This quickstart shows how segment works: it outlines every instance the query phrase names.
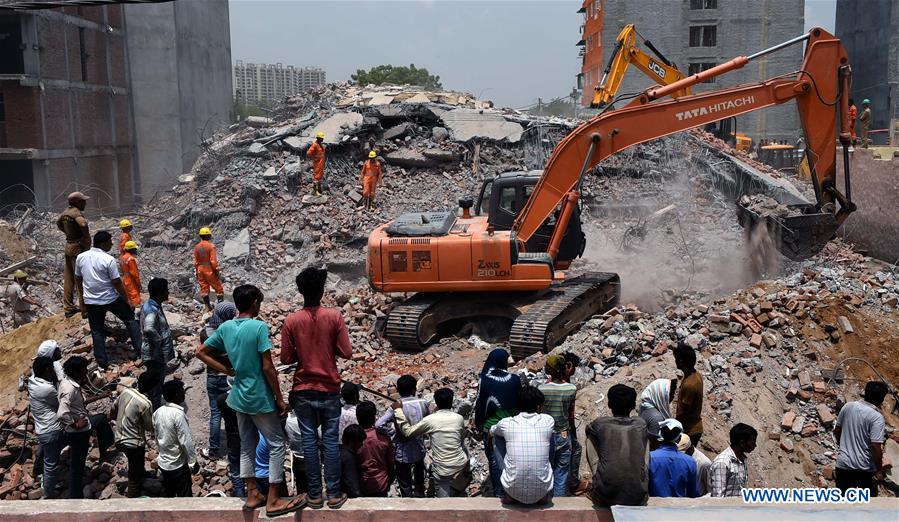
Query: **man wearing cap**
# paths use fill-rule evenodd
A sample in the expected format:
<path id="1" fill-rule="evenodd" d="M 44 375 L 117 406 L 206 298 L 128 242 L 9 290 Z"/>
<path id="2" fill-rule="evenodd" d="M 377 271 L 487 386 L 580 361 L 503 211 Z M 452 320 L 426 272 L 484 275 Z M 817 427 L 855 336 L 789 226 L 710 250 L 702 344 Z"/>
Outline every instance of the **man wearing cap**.
<path id="1" fill-rule="evenodd" d="M 59 217 L 57 221 L 57 227 L 66 236 L 64 275 L 64 308 L 66 316 L 70 317 L 79 311 L 74 301 L 75 277 L 75 260 L 79 254 L 90 249 L 91 245 L 91 237 L 87 220 L 82 215 L 89 197 L 81 192 L 74 192 L 68 195 L 68 207 Z"/>
<path id="2" fill-rule="evenodd" d="M 307 158 L 310 160 L 313 170 L 313 195 L 318 196 L 322 196 L 321 187 L 321 182 L 324 176 L 324 168 L 326 159 L 325 150 L 323 144 L 325 135 L 322 131 L 317 132 L 315 141 L 311 144 L 306 153 Z"/>
<path id="3" fill-rule="evenodd" d="M 122 282 L 125 287 L 127 301 L 132 308 L 139 308 L 141 304 L 141 299 L 140 295 L 142 287 L 136 257 L 138 250 L 137 243 L 129 239 L 123 246 L 122 253 L 119 260 Z"/>
<path id="4" fill-rule="evenodd" d="M 53 362 L 53 368 L 59 382 L 60 381 L 65 378 L 65 375 L 61 361 L 62 354 L 57 342 L 54 340 L 44 340 L 39 346 L 37 350 L 36 357 L 43 357 L 50 358 Z"/>
<path id="5" fill-rule="evenodd" d="M 119 243 L 119 252 L 121 256 L 126 250 L 126 243 L 134 241 L 132 235 L 133 229 L 133 225 L 129 219 L 125 218 L 120 221 L 119 226 L 121 231 Z"/>
<path id="6" fill-rule="evenodd" d="M 650 453 L 649 476 L 649 494 L 653 497 L 686 497 L 695 498 L 699 496 L 696 463 L 692 458 L 678 450 L 678 444 L 683 433 L 683 428 L 680 422 L 675 419 L 669 418 L 659 423 L 660 429 L 659 438 L 661 442 L 658 448 Z"/>
<path id="7" fill-rule="evenodd" d="M 712 462 L 704 453 L 694 446 L 690 437 L 685 433 L 683 433 L 677 446 L 678 450 L 691 457 L 695 463 L 697 468 L 697 482 L 698 492 L 700 496 L 706 496 L 709 492 L 709 473 Z"/>
<path id="8" fill-rule="evenodd" d="M 27 275 L 23 270 L 19 270 L 14 273 L 14 282 L 8 285 L 6 291 L 6 296 L 10 304 L 13 314 L 13 322 L 15 327 L 19 327 L 34 321 L 35 317 L 35 313 L 32 307 L 40 304 L 32 298 L 27 296 L 28 285 Z"/>

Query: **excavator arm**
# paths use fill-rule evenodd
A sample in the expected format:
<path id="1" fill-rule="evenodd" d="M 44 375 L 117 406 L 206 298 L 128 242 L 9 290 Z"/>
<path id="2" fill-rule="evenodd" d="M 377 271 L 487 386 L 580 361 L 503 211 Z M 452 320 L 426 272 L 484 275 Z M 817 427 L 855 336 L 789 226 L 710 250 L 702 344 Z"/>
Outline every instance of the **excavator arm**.
<path id="1" fill-rule="evenodd" d="M 553 261 L 573 210 L 580 196 L 580 186 L 586 172 L 614 153 L 635 145 L 712 122 L 796 100 L 809 154 L 812 180 L 816 197 L 814 208 L 802 210 L 801 215 L 779 219 L 746 214 L 754 222 L 764 221 L 779 241 L 778 246 L 781 252 L 793 259 L 804 259 L 820 250 L 855 207 L 851 200 L 848 170 L 848 96 L 851 74 L 847 53 L 837 38 L 819 27 L 807 34 L 747 57 L 742 56 L 669 85 L 649 89 L 624 108 L 603 113 L 583 124 L 558 144 L 548 161 L 542 177 L 513 225 L 513 240 L 526 243 L 544 222 L 558 209 L 559 215 L 547 250 Z M 762 82 L 706 92 L 664 101 L 657 100 L 706 80 L 742 67 L 759 56 L 808 40 L 803 66 L 791 77 L 777 77 Z M 843 143 L 845 170 L 845 192 L 839 192 L 836 183 L 836 141 Z"/>
<path id="2" fill-rule="evenodd" d="M 601 108 L 612 102 L 620 87 L 629 65 L 632 64 L 660 85 L 667 85 L 683 79 L 685 75 L 671 62 L 660 53 L 648 40 L 644 40 L 644 44 L 655 54 L 655 59 L 649 55 L 637 46 L 637 32 L 633 24 L 627 24 L 617 36 L 615 47 L 610 57 L 600 82 L 595 88 L 595 93 L 590 107 Z M 673 93 L 675 98 L 692 94 L 689 87 Z"/>

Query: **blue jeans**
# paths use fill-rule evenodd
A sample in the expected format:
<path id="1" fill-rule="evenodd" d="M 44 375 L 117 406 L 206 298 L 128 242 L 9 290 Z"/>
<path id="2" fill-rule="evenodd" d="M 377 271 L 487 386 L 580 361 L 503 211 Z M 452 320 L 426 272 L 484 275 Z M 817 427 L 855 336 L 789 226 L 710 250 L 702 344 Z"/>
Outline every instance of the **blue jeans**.
<path id="1" fill-rule="evenodd" d="M 580 484 L 580 470 L 582 455 L 582 446 L 578 441 L 576 436 L 571 436 L 571 459 L 570 472 L 568 480 L 569 491 L 576 491 Z"/>
<path id="2" fill-rule="evenodd" d="M 324 473 L 328 497 L 335 498 L 341 496 L 341 464 L 338 439 L 341 404 L 338 392 L 323 392 L 307 390 L 292 393 L 292 401 L 302 436 L 303 450 L 308 481 L 308 497 L 316 499 L 322 497 L 321 464 L 319 452 L 319 426 L 322 431 L 322 444 L 324 448 Z"/>
<path id="3" fill-rule="evenodd" d="M 150 361 L 144 361 L 144 365 L 147 370 L 155 370 L 159 378 L 147 395 L 151 402 L 154 411 L 161 407 L 162 403 L 162 389 L 166 375 L 166 364 L 158 361 L 148 360 Z"/>
<path id="4" fill-rule="evenodd" d="M 109 363 L 105 347 L 107 332 L 105 328 L 105 317 L 108 311 L 121 320 L 129 333 L 133 349 L 132 357 L 138 357 L 141 352 L 142 333 L 138 322 L 135 318 L 134 309 L 120 296 L 113 302 L 102 305 L 85 304 L 87 311 L 93 344 L 92 350 L 98 365 L 105 369 Z"/>
<path id="5" fill-rule="evenodd" d="M 51 498 L 60 479 L 60 467 L 59 463 L 62 450 L 67 443 L 67 439 L 63 430 L 58 430 L 38 435 L 38 440 L 43 452 L 43 476 L 42 480 L 43 494 L 43 498 Z"/>
<path id="6" fill-rule="evenodd" d="M 485 452 L 487 459 L 489 474 L 494 497 L 502 497 L 504 492 L 501 481 L 501 477 L 505 452 L 505 439 L 492 437 L 487 431 L 485 439 Z"/>
<path id="7" fill-rule="evenodd" d="M 222 414 L 219 408 L 217 399 L 220 395 L 228 393 L 230 388 L 227 382 L 227 376 L 223 374 L 207 374 L 206 388 L 207 392 L 210 410 L 209 433 L 209 448 L 211 453 L 218 453 L 221 446 L 221 434 Z"/>
<path id="8" fill-rule="evenodd" d="M 570 470 L 572 450 L 570 432 L 567 431 L 565 435 L 559 432 L 554 432 L 552 438 L 551 443 L 554 450 L 551 454 L 551 463 L 554 478 L 553 493 L 553 497 L 562 497 L 567 496 L 567 485 Z"/>

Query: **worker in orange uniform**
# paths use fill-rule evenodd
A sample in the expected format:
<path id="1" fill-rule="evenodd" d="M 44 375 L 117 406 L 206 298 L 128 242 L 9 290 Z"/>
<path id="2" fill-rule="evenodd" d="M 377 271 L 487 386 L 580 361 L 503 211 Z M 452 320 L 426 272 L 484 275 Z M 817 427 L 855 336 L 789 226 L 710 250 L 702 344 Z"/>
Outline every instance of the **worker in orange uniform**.
<path id="1" fill-rule="evenodd" d="M 361 180 L 363 188 L 363 195 L 362 206 L 367 210 L 374 210 L 374 201 L 376 190 L 376 186 L 383 183 L 383 175 L 381 166 L 375 151 L 370 151 L 368 155 L 368 160 L 364 162 L 361 173 Z"/>
<path id="2" fill-rule="evenodd" d="M 224 301 L 224 293 L 219 270 L 215 245 L 211 242 L 212 232 L 209 227 L 202 227 L 199 232 L 200 240 L 194 248 L 195 266 L 196 275 L 200 288 L 200 293 L 207 310 L 212 310 L 209 297 L 210 286 L 217 293 L 218 303 Z"/>
<path id="3" fill-rule="evenodd" d="M 325 136 L 323 132 L 320 131 L 316 133 L 316 140 L 310 146 L 306 154 L 312 165 L 313 171 L 313 195 L 318 196 L 322 196 L 321 186 L 324 175 L 324 169 L 326 156 L 323 144 Z"/>
<path id="4" fill-rule="evenodd" d="M 127 219 L 122 219 L 119 224 L 121 232 L 120 236 L 119 247 L 119 252 L 121 256 L 126 251 L 125 244 L 128 242 L 133 240 L 132 234 L 133 230 L 133 224 Z"/>
<path id="5" fill-rule="evenodd" d="M 858 114 L 857 108 L 854 102 L 854 99 L 850 98 L 849 103 L 848 116 L 850 129 L 851 143 L 852 147 L 856 144 L 857 137 L 856 132 L 856 121 Z"/>
<path id="6" fill-rule="evenodd" d="M 129 304 L 133 308 L 139 308 L 141 305 L 141 299 L 140 295 L 142 287 L 136 257 L 138 246 L 133 240 L 129 240 L 122 245 L 122 253 L 119 260 L 120 266 L 121 279 L 126 291 L 126 298 Z"/>

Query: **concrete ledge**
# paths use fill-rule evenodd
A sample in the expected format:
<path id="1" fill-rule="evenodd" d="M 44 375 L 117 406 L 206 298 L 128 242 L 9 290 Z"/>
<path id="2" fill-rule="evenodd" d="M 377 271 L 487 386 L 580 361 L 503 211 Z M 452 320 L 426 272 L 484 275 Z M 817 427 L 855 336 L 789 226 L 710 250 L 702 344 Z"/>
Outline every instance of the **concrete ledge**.
<path id="1" fill-rule="evenodd" d="M 551 506 L 543 508 L 504 507 L 494 498 L 418 499 L 383 499 L 367 498 L 350 500 L 339 510 L 303 510 L 294 515 L 294 520 L 335 522 L 356 521 L 378 522 L 407 521 L 447 522 L 476 521 L 520 522 L 526 519 L 550 522 L 593 522 L 666 520 L 687 522 L 710 521 L 742 521 L 783 520 L 861 522 L 895 520 L 899 507 L 899 498 L 879 498 L 866 505 L 791 505 L 747 506 L 739 499 L 651 499 L 647 507 L 618 507 L 611 509 L 594 509 L 585 498 L 564 498 L 555 500 Z M 180 499 L 154 498 L 146 499 L 11 501 L 0 502 L 0 521 L 37 521 L 98 522 L 127 521 L 170 522 L 180 521 L 201 522 L 247 522 L 266 519 L 264 511 L 242 512 L 242 500 L 231 498 L 202 498 Z M 289 515 L 280 520 L 291 520 Z"/>

